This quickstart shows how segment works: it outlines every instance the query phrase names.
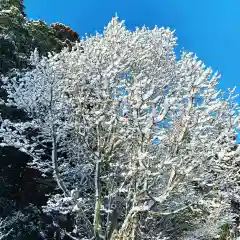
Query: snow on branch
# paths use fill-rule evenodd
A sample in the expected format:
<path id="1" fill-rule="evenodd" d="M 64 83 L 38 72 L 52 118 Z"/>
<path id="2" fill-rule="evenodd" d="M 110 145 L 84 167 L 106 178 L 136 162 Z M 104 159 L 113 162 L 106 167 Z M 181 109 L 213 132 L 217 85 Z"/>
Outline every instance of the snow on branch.
<path id="1" fill-rule="evenodd" d="M 236 185 L 236 168 L 239 157 L 239 148 L 235 152 L 237 130 L 239 126 L 238 105 L 233 91 L 229 91 L 227 97 L 223 97 L 223 92 L 216 89 L 219 75 L 215 74 L 192 54 L 183 52 L 179 61 L 175 54 L 176 38 L 171 30 L 157 27 L 151 30 L 145 27 L 131 31 L 127 30 L 123 23 L 114 18 L 105 29 L 103 35 L 99 34 L 82 39 L 70 52 L 66 50 L 40 58 L 36 51 L 32 54 L 31 60 L 35 68 L 26 73 L 19 73 L 17 77 L 4 80 L 9 99 L 7 104 L 13 105 L 26 111 L 33 121 L 15 124 L 8 121 L 2 121 L 1 132 L 2 144 L 13 145 L 32 156 L 34 165 L 42 170 L 52 170 L 62 194 L 50 196 L 48 204 L 44 209 L 49 212 L 56 210 L 62 214 L 74 214 L 76 222 L 76 234 L 68 233 L 73 237 L 96 237 L 96 239 L 131 239 L 129 235 L 152 236 L 147 239 L 158 239 L 159 236 L 168 237 L 167 227 L 171 228 L 169 220 L 183 222 L 187 217 L 198 229 L 201 219 L 211 217 L 214 221 L 228 215 L 230 194 Z M 24 136 L 24 130 L 28 125 L 38 130 L 38 134 L 30 139 Z M 45 147 L 52 150 L 52 156 L 43 158 Z M 185 233 L 183 229 L 176 232 L 180 240 Z M 156 228 L 160 220 L 162 227 Z M 187 230 L 191 231 L 190 224 Z M 162 219 L 157 218 L 161 214 Z"/>

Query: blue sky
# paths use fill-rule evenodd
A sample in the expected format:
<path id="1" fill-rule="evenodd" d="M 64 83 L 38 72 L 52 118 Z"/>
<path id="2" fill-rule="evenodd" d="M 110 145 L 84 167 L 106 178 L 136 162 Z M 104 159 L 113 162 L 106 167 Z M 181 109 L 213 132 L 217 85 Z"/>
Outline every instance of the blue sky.
<path id="1" fill-rule="evenodd" d="M 207 66 L 211 66 L 215 71 L 218 70 L 222 75 L 220 86 L 225 89 L 231 87 L 237 86 L 238 92 L 240 92 L 240 64 L 239 60 L 240 52 L 240 16 L 239 12 L 240 6 L 240 0 L 140 0 L 73 0 L 69 1 L 63 0 L 25 0 L 26 12 L 29 19 L 41 19 L 50 24 L 56 22 L 61 22 L 71 27 L 82 36 L 86 33 L 94 34 L 96 30 L 101 32 L 105 26 L 117 12 L 121 20 L 126 20 L 126 24 L 129 29 L 133 29 L 137 26 L 141 26 L 145 25 L 151 28 L 155 25 L 169 27 L 176 30 L 176 34 L 179 39 L 178 43 L 180 48 L 196 53 L 199 58 L 204 61 Z"/>

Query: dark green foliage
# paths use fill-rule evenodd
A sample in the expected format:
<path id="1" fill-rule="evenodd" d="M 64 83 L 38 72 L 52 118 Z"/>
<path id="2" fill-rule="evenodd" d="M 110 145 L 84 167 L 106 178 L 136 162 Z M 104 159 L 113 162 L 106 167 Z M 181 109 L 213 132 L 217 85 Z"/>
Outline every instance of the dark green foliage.
<path id="1" fill-rule="evenodd" d="M 25 9 L 24 5 L 23 0 L 0 0 L 0 10 L 3 10 L 8 9 L 13 6 L 19 9 L 22 15 L 25 16 L 24 9 Z"/>
<path id="2" fill-rule="evenodd" d="M 41 55 L 46 55 L 50 51 L 60 51 L 66 44 L 66 39 L 71 45 L 75 41 L 79 40 L 78 34 L 62 24 L 52 24 L 50 28 L 44 21 L 31 21 L 27 22 L 24 12 L 23 2 L 18 0 L 6 1 L 8 0 L 0 0 L 0 72 L 7 73 L 10 69 L 15 68 L 21 69 L 28 67 L 28 58 L 31 52 L 37 47 Z"/>
<path id="3" fill-rule="evenodd" d="M 33 205 L 30 204 L 29 206 L 20 211 L 17 211 L 5 218 L 4 223 L 4 229 L 0 229 L 4 232 L 7 232 L 11 230 L 11 232 L 6 238 L 6 240 L 27 239 L 39 239 L 39 230 L 43 228 L 43 221 L 41 217 L 41 213 L 39 209 L 38 209 Z"/>
<path id="4" fill-rule="evenodd" d="M 224 223 L 226 224 L 223 224 L 221 228 L 219 240 L 225 240 L 229 239 L 230 233 L 230 227 L 228 223 Z"/>
<path id="5" fill-rule="evenodd" d="M 1 116 L 3 119 L 9 119 L 14 122 L 20 121 L 18 120 L 21 119 L 23 121 L 27 121 L 28 119 L 28 118 L 25 112 L 24 112 L 20 109 L 15 108 L 17 107 L 11 107 L 11 108 L 4 105 L 5 104 L 0 104 L 0 108 Z"/>

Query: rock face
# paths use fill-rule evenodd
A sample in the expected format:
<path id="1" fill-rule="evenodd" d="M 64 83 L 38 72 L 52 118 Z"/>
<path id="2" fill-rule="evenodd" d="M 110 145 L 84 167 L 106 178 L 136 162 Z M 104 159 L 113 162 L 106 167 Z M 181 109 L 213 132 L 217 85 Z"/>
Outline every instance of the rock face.
<path id="1" fill-rule="evenodd" d="M 55 183 L 50 180 L 52 178 L 43 178 L 37 170 L 29 168 L 27 164 L 31 159 L 26 155 L 12 147 L 0 147 L 0 217 L 7 217 L 5 229 L 0 228 L 0 232 L 13 228 L 7 239 L 43 239 L 39 236 L 44 232 L 52 239 L 53 236 L 58 230 L 51 225 L 52 220 L 42 214 L 40 206 L 44 205 L 47 199 L 45 195 L 55 188 Z M 28 60 L 32 50 L 33 51 L 36 47 L 41 55 L 45 55 L 51 51 L 59 52 L 64 47 L 71 49 L 75 41 L 79 41 L 79 35 L 70 28 L 60 23 L 53 24 L 49 27 L 44 21 L 28 21 L 24 12 L 24 7 L 23 0 L 0 0 L 0 74 L 6 75 L 10 75 L 14 74 L 14 69 L 21 69 L 22 71 L 31 67 Z M 3 119 L 9 119 L 12 121 L 27 121 L 28 117 L 23 111 L 0 103 L 0 124 Z M 0 77 L 0 99 L 6 100 L 6 92 L 1 87 L 2 83 Z M 30 222 L 36 221 L 35 227 Z"/>

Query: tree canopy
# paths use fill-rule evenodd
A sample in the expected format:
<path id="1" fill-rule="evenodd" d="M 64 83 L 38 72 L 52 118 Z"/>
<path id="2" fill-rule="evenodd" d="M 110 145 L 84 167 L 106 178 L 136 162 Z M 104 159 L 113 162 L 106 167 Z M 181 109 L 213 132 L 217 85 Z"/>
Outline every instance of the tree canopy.
<path id="1" fill-rule="evenodd" d="M 74 45 L 71 50 L 65 48 L 58 53 L 50 53 L 46 56 L 41 56 L 36 49 L 29 60 L 33 68 L 28 72 L 16 71 L 15 76 L 2 78 L 8 95 L 7 105 L 13 106 L 26 112 L 30 120 L 16 123 L 6 120 L 2 121 L 0 136 L 3 140 L 1 146 L 13 146 L 32 158 L 31 166 L 46 174 L 53 171 L 58 187 L 58 192 L 50 194 L 47 205 L 42 208 L 46 213 L 53 216 L 57 213 L 63 216 L 70 216 L 74 218 L 73 230 L 62 229 L 62 233 L 74 239 L 109 239 L 113 240 L 148 239 L 223 239 L 223 237 L 236 237 L 239 233 L 236 227 L 236 215 L 232 202 L 237 203 L 239 198 L 238 175 L 239 148 L 236 144 L 236 132 L 239 127 L 238 105 L 235 99 L 234 89 L 225 93 L 217 88 L 219 74 L 206 67 L 194 54 L 183 52 L 179 60 L 175 55 L 176 38 L 170 29 L 156 27 L 152 30 L 145 27 L 131 31 L 126 29 L 124 22 L 115 17 L 107 26 L 103 33 L 84 38 Z M 37 130 L 37 134 L 29 137 L 25 133 L 28 128 Z M 52 149 L 52 155 L 42 159 L 50 145 Z"/>

